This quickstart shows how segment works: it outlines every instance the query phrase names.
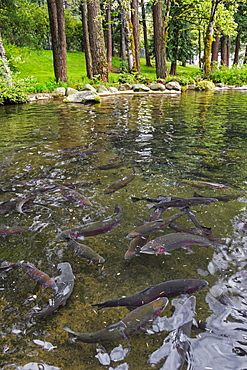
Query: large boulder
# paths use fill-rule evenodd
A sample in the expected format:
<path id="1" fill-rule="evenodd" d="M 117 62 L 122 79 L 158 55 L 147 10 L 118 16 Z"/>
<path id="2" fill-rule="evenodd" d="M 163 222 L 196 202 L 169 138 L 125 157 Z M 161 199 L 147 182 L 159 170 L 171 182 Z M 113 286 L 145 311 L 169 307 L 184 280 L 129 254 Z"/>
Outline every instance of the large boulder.
<path id="1" fill-rule="evenodd" d="M 162 91 L 166 90 L 166 88 L 164 84 L 160 83 L 153 83 L 149 85 L 149 88 L 153 91 Z"/>
<path id="2" fill-rule="evenodd" d="M 113 86 L 109 87 L 109 90 L 108 88 L 109 92 L 113 93 L 117 93 L 118 91 L 118 89 L 116 87 Z"/>
<path id="3" fill-rule="evenodd" d="M 169 81 L 171 82 L 167 82 L 165 86 L 166 88 L 166 89 L 170 90 L 181 91 L 181 87 L 179 83 L 176 81 Z"/>
<path id="4" fill-rule="evenodd" d="M 132 87 L 133 91 L 136 92 L 146 92 L 150 91 L 150 88 L 147 86 L 143 84 L 133 84 Z"/>
<path id="5" fill-rule="evenodd" d="M 96 94 L 96 90 L 92 85 L 88 84 L 85 84 L 82 88 L 81 90 L 84 91 L 88 91 L 95 92 Z"/>
<path id="6" fill-rule="evenodd" d="M 107 86 L 106 88 L 104 85 L 99 85 L 97 89 L 97 92 L 100 93 L 108 92 Z"/>
<path id="7" fill-rule="evenodd" d="M 100 102 L 100 98 L 98 94 L 90 91 L 81 91 L 74 94 L 67 96 L 63 101 L 67 103 L 81 103 L 85 104 L 90 103 L 98 103 Z"/>
<path id="8" fill-rule="evenodd" d="M 66 91 L 65 87 L 57 87 L 52 93 L 52 97 L 55 98 L 64 97 L 66 95 Z"/>
<path id="9" fill-rule="evenodd" d="M 78 93 L 78 90 L 75 89 L 70 87 L 67 87 L 66 92 L 66 96 L 72 95 Z"/>
<path id="10" fill-rule="evenodd" d="M 118 90 L 121 91 L 127 91 L 132 90 L 132 85 L 128 83 L 124 83 L 120 85 Z"/>

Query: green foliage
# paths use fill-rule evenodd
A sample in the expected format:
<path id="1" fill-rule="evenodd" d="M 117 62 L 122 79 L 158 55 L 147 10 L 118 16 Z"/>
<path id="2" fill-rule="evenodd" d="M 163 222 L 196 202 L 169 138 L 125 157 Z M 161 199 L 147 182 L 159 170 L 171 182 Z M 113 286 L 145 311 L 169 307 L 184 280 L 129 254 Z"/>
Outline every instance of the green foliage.
<path id="1" fill-rule="evenodd" d="M 214 88 L 215 86 L 213 82 L 208 80 L 201 80 L 203 81 L 198 81 L 196 86 L 196 90 L 210 90 Z"/>
<path id="2" fill-rule="evenodd" d="M 118 82 L 121 83 L 128 83 L 132 84 L 137 83 L 148 84 L 152 81 L 149 76 L 143 75 L 145 74 L 140 74 L 136 72 L 132 72 L 134 73 L 122 73 L 118 75 Z"/>
<path id="3" fill-rule="evenodd" d="M 169 76 L 164 80 L 167 82 L 173 81 L 177 81 L 180 85 L 185 86 L 189 84 L 191 84 L 195 82 L 195 80 L 190 76 Z"/>
<path id="4" fill-rule="evenodd" d="M 13 77 L 12 82 L 7 82 L 2 78 L 0 78 L 0 104 L 11 104 L 24 103 L 28 101 L 28 87 L 29 83 L 30 83 L 28 79 L 18 79 L 15 77 Z"/>
<path id="5" fill-rule="evenodd" d="M 228 67 L 222 66 L 215 68 L 214 69 L 211 75 L 211 79 L 215 82 L 219 82 L 230 85 L 245 84 L 247 84 L 247 65 L 244 65 L 239 67 L 237 66 L 233 66 L 230 70 Z"/>

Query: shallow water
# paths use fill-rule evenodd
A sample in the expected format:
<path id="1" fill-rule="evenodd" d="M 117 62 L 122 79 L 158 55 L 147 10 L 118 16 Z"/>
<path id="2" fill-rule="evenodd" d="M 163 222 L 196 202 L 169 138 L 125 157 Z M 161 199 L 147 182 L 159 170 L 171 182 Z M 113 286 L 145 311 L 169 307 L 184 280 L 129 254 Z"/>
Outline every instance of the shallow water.
<path id="1" fill-rule="evenodd" d="M 62 329 L 65 325 L 78 332 L 93 332 L 117 322 L 129 312 L 125 307 L 107 308 L 97 311 L 91 304 L 135 293 L 153 284 L 172 279 L 191 278 L 206 279 L 209 286 L 196 293 L 196 320 L 206 321 L 211 334 L 192 330 L 191 350 L 188 359 L 188 369 L 221 369 L 230 369 L 233 362 L 240 368 L 246 368 L 247 358 L 246 336 L 244 330 L 245 316 L 218 301 L 222 294 L 232 298 L 239 309 L 246 309 L 247 276 L 235 274 L 246 269 L 246 221 L 247 101 L 247 92 L 192 92 L 170 95 L 141 94 L 102 99 L 100 106 L 65 104 L 61 101 L 37 102 L 24 105 L 0 107 L 1 126 L 0 149 L 0 202 L 21 198 L 31 190 L 50 184 L 77 185 L 76 189 L 89 199 L 93 206 L 80 206 L 64 197 L 60 191 L 38 193 L 22 214 L 14 209 L 0 215 L 0 226 L 30 226 L 33 230 L 20 234 L 1 237 L 0 262 L 30 262 L 53 277 L 60 275 L 57 265 L 65 261 L 71 264 L 75 278 L 74 290 L 64 307 L 31 325 L 25 325 L 25 316 L 33 306 L 45 304 L 53 294 L 49 288 L 45 289 L 29 278 L 24 271 L 17 269 L 2 275 L 0 288 L 1 298 L 1 367 L 7 370 L 32 363 L 29 368 L 37 368 L 37 363 L 60 369 L 102 369 L 98 354 L 106 352 L 105 368 L 137 369 L 161 368 L 166 360 L 152 367 L 148 362 L 149 356 L 160 347 L 169 332 L 159 332 L 148 335 L 143 330 L 128 342 L 122 341 L 123 349 L 119 350 L 120 356 L 109 356 L 119 342 L 108 343 L 103 346 L 71 341 L 70 336 Z M 229 248 L 223 253 L 197 246 L 193 247 L 194 254 L 181 249 L 174 250 L 170 255 L 150 255 L 144 254 L 125 261 L 124 256 L 130 242 L 125 236 L 135 228 L 149 220 L 150 214 L 145 201 L 133 203 L 130 196 L 147 196 L 153 198 L 160 194 L 190 198 L 195 191 L 201 195 L 213 197 L 222 194 L 238 195 L 235 200 L 191 207 L 200 223 L 212 229 L 212 233 L 223 240 Z M 84 223 L 102 220 L 112 215 L 116 204 L 120 204 L 124 215 L 122 221 L 108 233 L 88 237 L 83 241 L 106 259 L 103 264 L 91 263 L 75 254 L 56 235 L 61 231 Z M 113 182 L 134 172 L 136 177 L 126 186 L 111 194 L 104 194 L 104 190 Z M 230 188 L 196 188 L 182 180 L 197 180 L 224 184 Z M 118 168 L 104 170 L 94 169 L 114 159 L 121 164 Z M 194 226 L 184 215 L 177 223 L 189 227 Z M 161 217 L 176 213 L 177 209 L 167 209 Z M 172 315 L 170 303 L 163 313 L 168 316 Z M 154 232 L 151 237 L 161 236 L 160 232 Z M 171 228 L 164 228 L 165 233 L 173 232 Z M 77 146 L 81 148 L 63 151 Z M 230 321 L 238 324 L 229 326 Z"/>

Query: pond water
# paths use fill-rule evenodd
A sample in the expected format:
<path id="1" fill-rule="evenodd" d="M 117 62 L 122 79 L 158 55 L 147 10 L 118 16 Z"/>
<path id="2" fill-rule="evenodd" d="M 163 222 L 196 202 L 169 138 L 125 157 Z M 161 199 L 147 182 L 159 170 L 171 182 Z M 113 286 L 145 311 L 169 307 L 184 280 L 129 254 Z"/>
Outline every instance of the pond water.
<path id="1" fill-rule="evenodd" d="M 23 261 L 31 263 L 51 277 L 60 276 L 59 263 L 70 262 L 75 278 L 73 291 L 65 305 L 43 318 L 28 323 L 25 316 L 35 307 L 45 305 L 54 295 L 52 288 L 45 288 L 29 277 L 21 267 L 0 274 L 1 341 L 0 365 L 2 369 L 128 369 L 182 369 L 183 365 L 177 358 L 179 351 L 187 358 L 184 369 L 247 369 L 247 334 L 246 330 L 247 310 L 247 222 L 246 201 L 247 149 L 247 93 L 242 91 L 214 92 L 187 92 L 179 95 L 141 94 L 102 98 L 101 104 L 93 105 L 66 104 L 61 101 L 39 101 L 24 105 L 0 107 L 1 126 L 0 149 L 0 233 L 19 227 L 29 227 L 29 231 L 0 236 L 0 263 Z M 206 279 L 208 286 L 192 295 L 196 298 L 193 323 L 203 323 L 205 329 L 192 327 L 191 334 L 181 329 L 192 321 L 192 316 L 187 313 L 180 323 L 178 314 L 166 330 L 142 330 L 130 339 L 99 344 L 76 341 L 62 327 L 67 326 L 77 332 L 94 332 L 119 321 L 130 312 L 126 307 L 111 307 L 98 310 L 92 304 L 133 294 L 155 284 L 174 279 Z M 141 254 L 129 259 L 124 258 L 131 240 L 125 238 L 133 229 L 149 221 L 151 213 L 145 200 L 134 203 L 130 197 L 145 197 L 154 198 L 159 195 L 189 198 L 194 196 L 217 197 L 227 193 L 232 200 L 190 207 L 199 223 L 211 229 L 213 235 L 221 239 L 224 244 L 217 250 L 196 245 L 191 253 L 180 247 L 169 254 Z M 123 212 L 123 219 L 107 233 L 86 237 L 82 242 L 105 258 L 105 263 L 91 262 L 75 254 L 58 235 L 61 231 L 91 222 L 101 221 L 113 215 L 115 205 L 119 205 Z M 61 185 L 83 194 L 93 205 L 83 206 L 68 198 L 61 192 Z M 134 178 L 128 185 L 108 194 L 104 190 L 112 183 L 134 173 Z M 186 301 L 184 296 L 181 301 L 170 299 L 161 317 L 173 315 L 172 302 L 177 308 Z M 185 214 L 175 223 L 186 228 L 196 227 Z M 156 231 L 150 235 L 150 239 L 176 231 L 166 226 L 162 232 Z M 160 216 L 165 218 L 181 211 L 170 207 Z M 162 355 L 157 356 L 156 352 L 163 344 Z"/>

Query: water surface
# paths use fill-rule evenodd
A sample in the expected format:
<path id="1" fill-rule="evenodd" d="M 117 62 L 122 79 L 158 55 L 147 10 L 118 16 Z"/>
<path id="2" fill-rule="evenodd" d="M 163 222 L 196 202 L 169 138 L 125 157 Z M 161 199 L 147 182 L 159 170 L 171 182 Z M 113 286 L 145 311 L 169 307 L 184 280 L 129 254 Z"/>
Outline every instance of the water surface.
<path id="1" fill-rule="evenodd" d="M 59 275 L 57 264 L 65 261 L 71 264 L 75 277 L 74 291 L 64 307 L 31 325 L 25 325 L 25 316 L 32 307 L 43 304 L 48 301 L 52 293 L 30 279 L 23 271 L 16 269 L 1 277 L 1 362 L 4 369 L 11 369 L 31 363 L 41 363 L 62 369 L 99 369 L 103 367 L 96 355 L 102 352 L 100 345 L 71 342 L 69 334 L 61 328 L 65 325 L 78 332 L 93 332 L 121 320 L 129 311 L 125 307 L 108 308 L 98 311 L 91 304 L 131 294 L 166 280 L 185 278 L 207 279 L 209 286 L 196 294 L 196 320 L 206 321 L 214 339 L 202 331 L 191 331 L 192 340 L 188 369 L 221 369 L 232 369 L 229 364 L 235 363 L 241 370 L 246 362 L 247 349 L 242 322 L 246 322 L 246 315 L 234 317 L 231 309 L 214 302 L 223 294 L 234 299 L 234 305 L 246 310 L 247 277 L 238 273 L 246 269 L 246 226 L 247 92 L 192 92 L 170 95 L 142 94 L 103 98 L 101 104 L 93 105 L 65 104 L 61 101 L 35 102 L 24 105 L 0 107 L 1 126 L 0 149 L 0 202 L 21 198 L 31 190 L 50 184 L 76 185 L 76 189 L 91 201 L 92 207 L 82 207 L 64 197 L 60 191 L 39 193 L 23 214 L 14 209 L 0 215 L 0 224 L 10 226 L 30 226 L 33 230 L 22 234 L 1 237 L 0 262 L 30 262 L 53 277 Z M 160 194 L 170 196 L 193 197 L 195 191 L 201 195 L 213 197 L 222 194 L 237 194 L 237 200 L 192 207 L 200 223 L 212 229 L 212 233 L 223 239 L 228 247 L 226 253 L 218 253 L 209 248 L 194 246 L 192 255 L 181 248 L 168 255 L 141 255 L 125 261 L 124 256 L 129 244 L 125 236 L 136 227 L 149 220 L 150 212 L 143 201 L 133 203 L 130 196 L 148 196 L 153 198 Z M 105 258 L 104 264 L 91 263 L 75 255 L 57 235 L 60 231 L 88 222 L 102 220 L 112 215 L 116 204 L 121 205 L 124 215 L 122 222 L 108 233 L 88 237 L 84 242 Z M 128 349 L 127 356 L 109 357 L 104 366 L 108 369 L 122 364 L 121 369 L 152 369 L 147 358 L 159 348 L 169 333 L 163 332 L 147 335 L 144 330 L 127 342 L 121 342 L 124 349 Z M 125 187 L 111 194 L 103 194 L 109 184 L 134 172 L 136 177 Z M 225 184 L 228 188 L 195 188 L 182 180 L 197 180 Z M 95 168 L 114 160 L 122 164 L 117 168 L 103 170 Z M 107 343 L 102 350 L 109 354 L 120 343 Z M 187 227 L 194 227 L 184 216 L 180 223 Z M 168 209 L 161 217 L 173 214 L 178 210 Z M 163 313 L 171 317 L 171 303 Z M 229 328 L 227 319 L 240 324 Z M 160 369 L 164 359 L 153 368 Z M 162 235 L 157 232 L 152 234 L 152 238 Z M 173 232 L 169 227 L 163 233 Z"/>

